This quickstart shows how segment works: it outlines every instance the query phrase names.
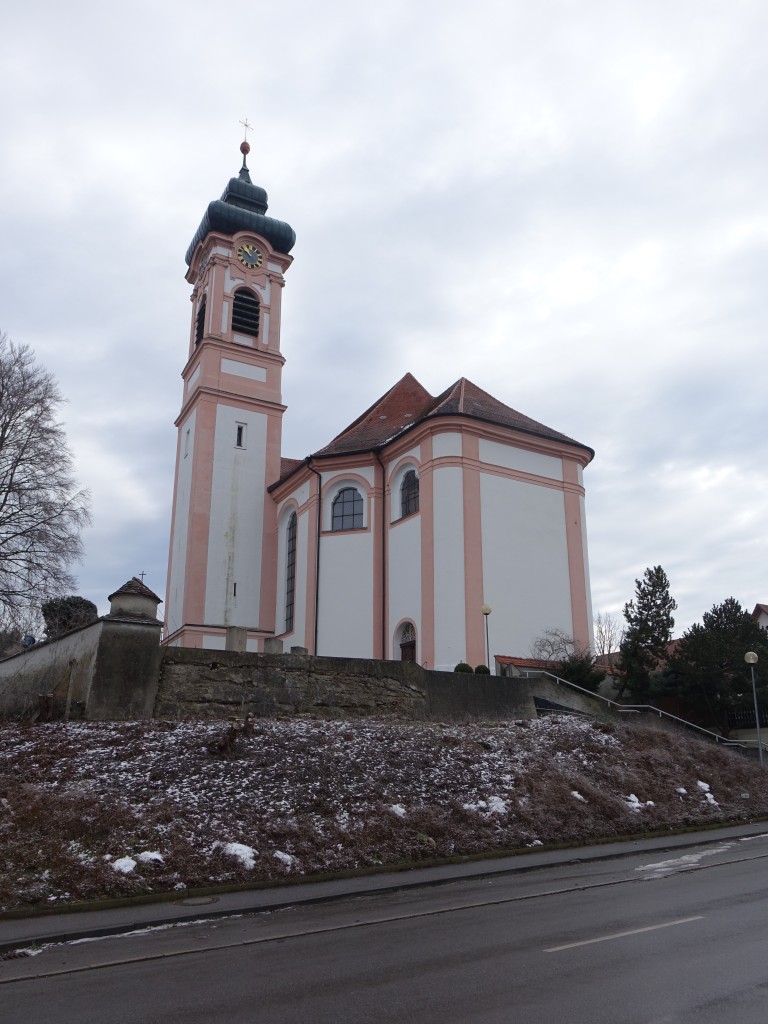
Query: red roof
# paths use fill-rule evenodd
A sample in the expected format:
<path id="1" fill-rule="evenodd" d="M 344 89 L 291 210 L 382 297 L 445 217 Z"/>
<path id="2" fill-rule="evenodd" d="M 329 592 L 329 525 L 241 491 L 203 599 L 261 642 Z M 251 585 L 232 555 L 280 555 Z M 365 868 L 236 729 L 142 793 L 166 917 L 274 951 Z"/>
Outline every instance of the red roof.
<path id="1" fill-rule="evenodd" d="M 107 597 L 110 601 L 119 594 L 128 594 L 150 598 L 158 603 L 162 603 L 160 598 L 153 592 L 137 577 L 133 577 L 116 591 Z"/>
<path id="2" fill-rule="evenodd" d="M 447 416 L 462 416 L 494 424 L 577 447 L 589 452 L 591 458 L 594 453 L 589 447 L 524 415 L 500 402 L 465 378 L 459 380 L 435 399 L 409 372 L 388 391 L 360 416 L 342 431 L 325 447 L 313 454 L 318 457 L 367 452 L 381 448 L 418 424 L 430 419 Z M 281 480 L 286 478 L 301 464 L 301 460 L 281 459 Z"/>
<path id="3" fill-rule="evenodd" d="M 424 419 L 433 405 L 435 400 L 411 374 L 407 374 L 357 419 L 333 439 L 330 443 L 315 454 L 326 455 L 368 451 L 382 445 Z"/>
<path id="4" fill-rule="evenodd" d="M 281 458 L 280 465 L 280 479 L 282 479 L 294 472 L 297 468 L 303 464 L 305 460 L 288 458 Z"/>
<path id="5" fill-rule="evenodd" d="M 519 669 L 547 670 L 551 668 L 553 661 L 544 659 L 528 658 L 524 658 L 508 656 L 496 655 L 494 660 L 501 665 L 512 665 Z"/>

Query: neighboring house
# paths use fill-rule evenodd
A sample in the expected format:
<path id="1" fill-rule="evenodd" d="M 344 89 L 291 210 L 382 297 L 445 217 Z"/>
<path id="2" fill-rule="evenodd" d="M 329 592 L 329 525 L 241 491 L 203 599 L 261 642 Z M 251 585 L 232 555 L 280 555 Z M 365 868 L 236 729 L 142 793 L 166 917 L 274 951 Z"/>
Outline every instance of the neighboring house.
<path id="1" fill-rule="evenodd" d="M 540 671 L 553 672 L 553 662 L 546 659 L 527 658 L 499 655 L 495 655 L 495 675 L 511 677 L 520 676 L 527 672 L 535 672 Z"/>
<path id="2" fill-rule="evenodd" d="M 219 200 L 210 204 L 186 255 L 192 292 L 192 317 L 179 428 L 166 610 L 166 644 L 220 649 L 237 642 L 248 650 L 261 650 L 273 636 L 321 655 L 414 660 L 429 668 L 452 669 L 457 662 L 486 663 L 486 649 L 526 650 L 547 629 L 560 629 L 590 647 L 592 627 L 582 472 L 595 453 L 588 447 L 510 408 L 463 377 L 435 397 L 408 373 L 330 442 L 303 460 L 284 458 L 281 449 L 282 396 L 281 297 L 295 235 L 289 225 L 266 216 L 267 194 L 253 183 L 244 163 Z"/>
<path id="3" fill-rule="evenodd" d="M 768 605 L 757 603 L 753 611 L 752 615 L 760 626 L 765 629 L 768 629 Z"/>

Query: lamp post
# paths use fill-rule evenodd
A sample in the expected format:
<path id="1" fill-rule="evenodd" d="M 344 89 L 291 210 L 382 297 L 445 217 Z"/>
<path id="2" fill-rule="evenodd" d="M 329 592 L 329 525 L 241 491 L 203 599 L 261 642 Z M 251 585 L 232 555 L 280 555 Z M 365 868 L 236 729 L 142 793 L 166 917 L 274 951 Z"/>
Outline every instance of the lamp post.
<path id="1" fill-rule="evenodd" d="M 754 652 L 750 651 L 745 654 L 744 660 L 750 667 L 755 716 L 755 722 L 760 766 L 763 767 L 763 752 L 760 733 L 760 728 L 759 713 L 756 690 L 754 666 L 758 661 L 758 655 Z"/>
<path id="2" fill-rule="evenodd" d="M 488 618 L 492 611 L 492 607 L 487 604 L 483 604 L 481 607 L 481 611 L 484 617 L 485 623 L 486 653 L 486 663 L 490 672 L 489 634 Z"/>

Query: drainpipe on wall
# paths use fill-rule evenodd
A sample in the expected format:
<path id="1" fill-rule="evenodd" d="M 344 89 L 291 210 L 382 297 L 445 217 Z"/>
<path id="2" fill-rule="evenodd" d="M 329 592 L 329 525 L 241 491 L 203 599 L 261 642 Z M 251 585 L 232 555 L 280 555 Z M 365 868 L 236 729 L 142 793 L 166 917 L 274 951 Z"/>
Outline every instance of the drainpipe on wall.
<path id="1" fill-rule="evenodd" d="M 310 471 L 315 474 L 318 480 L 317 526 L 316 565 L 316 577 L 314 607 L 314 644 L 313 651 L 314 655 L 318 656 L 319 614 L 320 559 L 321 534 L 322 530 L 322 480 L 321 475 L 311 464 L 311 456 L 307 456 L 304 463 Z"/>
<path id="2" fill-rule="evenodd" d="M 386 660 L 387 643 L 388 639 L 387 632 L 387 617 L 386 610 L 387 588 L 386 514 L 386 471 L 378 450 L 374 448 L 373 453 L 381 468 L 382 476 L 381 532 L 382 581 L 381 586 L 382 613 L 381 628 L 381 654 L 382 660 Z"/>

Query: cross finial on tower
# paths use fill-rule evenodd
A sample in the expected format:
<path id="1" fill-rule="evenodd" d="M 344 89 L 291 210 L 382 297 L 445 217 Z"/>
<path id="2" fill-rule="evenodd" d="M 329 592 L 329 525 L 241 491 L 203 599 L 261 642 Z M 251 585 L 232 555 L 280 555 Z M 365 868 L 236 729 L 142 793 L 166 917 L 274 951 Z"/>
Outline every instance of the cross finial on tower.
<path id="1" fill-rule="evenodd" d="M 247 131 L 253 129 L 246 118 L 238 123 L 244 126 L 244 139 L 240 146 L 240 150 L 243 155 L 243 162 L 239 177 L 243 180 L 250 182 L 249 174 L 246 162 L 247 155 L 250 151 L 250 146 L 247 140 Z"/>
<path id="2" fill-rule="evenodd" d="M 144 582 L 144 578 L 147 572 L 143 571 L 139 574 L 142 583 Z"/>

